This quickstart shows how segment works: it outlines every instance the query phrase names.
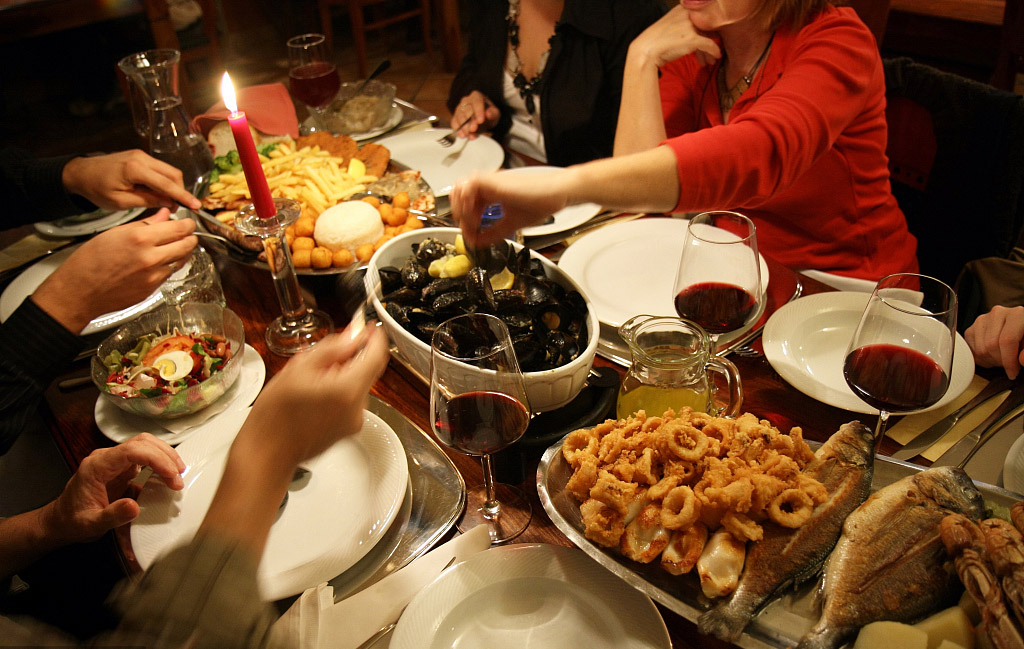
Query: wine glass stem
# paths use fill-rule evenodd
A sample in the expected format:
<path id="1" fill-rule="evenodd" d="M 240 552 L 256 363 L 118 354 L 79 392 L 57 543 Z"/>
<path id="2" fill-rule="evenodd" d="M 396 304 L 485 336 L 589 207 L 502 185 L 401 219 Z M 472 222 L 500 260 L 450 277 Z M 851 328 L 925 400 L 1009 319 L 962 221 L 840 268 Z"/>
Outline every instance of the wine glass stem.
<path id="1" fill-rule="evenodd" d="M 490 454 L 486 454 L 481 457 L 481 462 L 483 471 L 484 485 L 486 493 L 486 499 L 481 510 L 486 519 L 494 519 L 498 517 L 500 513 L 500 504 L 497 499 L 495 482 L 493 476 L 492 460 Z"/>
<path id="2" fill-rule="evenodd" d="M 881 445 L 881 441 L 884 435 L 890 413 L 883 410 L 879 412 L 879 416 L 874 433 L 874 439 L 875 453 L 878 453 Z"/>

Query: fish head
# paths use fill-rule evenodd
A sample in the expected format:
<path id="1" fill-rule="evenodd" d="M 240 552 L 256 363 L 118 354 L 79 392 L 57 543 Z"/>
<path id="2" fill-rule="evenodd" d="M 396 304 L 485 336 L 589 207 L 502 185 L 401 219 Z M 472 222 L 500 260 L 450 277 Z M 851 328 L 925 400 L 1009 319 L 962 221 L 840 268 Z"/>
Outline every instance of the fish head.
<path id="1" fill-rule="evenodd" d="M 859 466 L 865 466 L 870 464 L 874 454 L 874 437 L 872 429 L 860 422 L 855 420 L 841 426 L 837 432 L 831 436 L 827 442 L 820 447 L 816 455 L 820 459 L 830 456 L 836 458 L 844 464 Z"/>
<path id="2" fill-rule="evenodd" d="M 942 507 L 951 511 L 960 513 L 974 520 L 980 520 L 984 514 L 984 506 L 983 497 L 971 479 L 963 469 L 947 466 L 929 468 L 913 476 L 915 485 L 927 496 Z"/>

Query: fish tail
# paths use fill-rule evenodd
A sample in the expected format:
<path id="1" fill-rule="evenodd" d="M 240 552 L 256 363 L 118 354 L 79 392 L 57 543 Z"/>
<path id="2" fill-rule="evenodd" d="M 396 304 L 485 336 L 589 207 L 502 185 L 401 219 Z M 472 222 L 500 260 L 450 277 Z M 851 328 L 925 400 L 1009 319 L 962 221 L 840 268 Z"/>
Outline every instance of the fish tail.
<path id="1" fill-rule="evenodd" d="M 740 638 L 744 629 L 750 621 L 751 615 L 741 607 L 733 605 L 732 601 L 726 601 L 703 613 L 699 618 L 697 622 L 699 632 L 705 635 L 713 635 L 724 641 L 734 642 Z"/>
<path id="2" fill-rule="evenodd" d="M 834 649 L 840 646 L 849 634 L 849 629 L 837 628 L 827 625 L 819 624 L 805 635 L 796 646 L 795 649 Z"/>

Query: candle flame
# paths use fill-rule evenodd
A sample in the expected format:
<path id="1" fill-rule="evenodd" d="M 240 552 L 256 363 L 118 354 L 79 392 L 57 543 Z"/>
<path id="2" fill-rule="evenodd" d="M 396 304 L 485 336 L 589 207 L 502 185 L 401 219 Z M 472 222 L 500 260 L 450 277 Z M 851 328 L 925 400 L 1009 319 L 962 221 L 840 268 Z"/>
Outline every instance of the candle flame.
<path id="1" fill-rule="evenodd" d="M 226 71 L 222 77 L 221 90 L 222 97 L 226 108 L 233 114 L 238 112 L 236 97 L 233 85 L 229 75 Z"/>

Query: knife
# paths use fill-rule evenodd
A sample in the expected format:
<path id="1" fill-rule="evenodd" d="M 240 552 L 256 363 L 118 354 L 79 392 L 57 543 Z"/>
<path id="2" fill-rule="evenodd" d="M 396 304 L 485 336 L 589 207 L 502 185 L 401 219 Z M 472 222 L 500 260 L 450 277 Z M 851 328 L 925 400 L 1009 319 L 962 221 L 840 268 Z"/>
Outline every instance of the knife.
<path id="1" fill-rule="evenodd" d="M 947 465 L 953 465 L 962 468 L 973 455 L 1001 426 L 1002 421 L 1006 415 L 1024 404 L 1024 380 L 1018 380 L 1006 398 L 1001 404 L 986 420 L 948 450 L 934 462 L 932 466 Z"/>
<path id="2" fill-rule="evenodd" d="M 952 413 L 943 418 L 923 431 L 892 455 L 894 459 L 906 461 L 922 453 L 940 439 L 968 413 L 998 394 L 1013 387 L 1013 382 L 1004 375 L 991 381 L 972 399 Z"/>

